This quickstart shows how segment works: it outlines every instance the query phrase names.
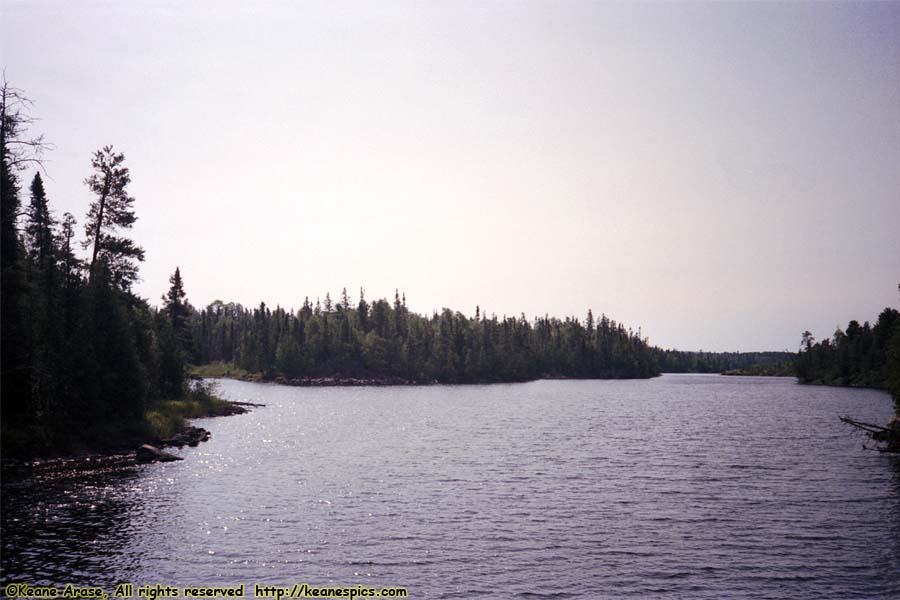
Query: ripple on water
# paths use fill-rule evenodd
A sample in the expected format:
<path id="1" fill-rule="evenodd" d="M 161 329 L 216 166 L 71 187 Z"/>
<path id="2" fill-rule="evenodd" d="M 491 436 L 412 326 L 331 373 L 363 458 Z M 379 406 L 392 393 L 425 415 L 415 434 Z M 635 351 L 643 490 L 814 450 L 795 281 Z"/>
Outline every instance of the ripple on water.
<path id="1" fill-rule="evenodd" d="M 651 381 L 544 381 L 518 385 L 397 388 L 294 388 L 223 380 L 220 385 L 225 397 L 268 405 L 246 415 L 203 421 L 213 440 L 185 453 L 184 462 L 137 467 L 117 458 L 44 464 L 30 474 L 4 473 L 2 501 L 2 582 L 59 583 L 165 582 L 175 584 L 306 581 L 318 585 L 404 585 L 415 598 L 647 598 L 900 598 L 900 461 L 859 450 L 860 441 L 834 417 L 849 412 L 866 421 L 883 421 L 890 415 L 891 401 L 881 392 L 798 386 L 789 380 L 666 375 Z"/>

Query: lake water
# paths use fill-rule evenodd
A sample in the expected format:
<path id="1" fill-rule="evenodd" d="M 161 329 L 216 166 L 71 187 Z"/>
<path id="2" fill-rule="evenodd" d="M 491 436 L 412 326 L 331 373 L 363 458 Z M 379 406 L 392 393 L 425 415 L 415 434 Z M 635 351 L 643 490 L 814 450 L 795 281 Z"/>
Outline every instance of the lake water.
<path id="1" fill-rule="evenodd" d="M 900 459 L 862 450 L 863 437 L 838 421 L 838 414 L 884 423 L 893 410 L 884 392 L 795 385 L 792 379 L 668 375 L 644 381 L 543 381 L 511 385 L 386 388 L 297 388 L 229 381 L 218 382 L 224 398 L 267 404 L 246 415 L 198 421 L 213 433 L 212 441 L 181 451 L 183 462 L 135 466 L 106 458 L 88 470 L 74 463 L 25 478 L 5 477 L 2 492 L 2 580 L 49 584 L 76 583 L 111 586 L 119 581 L 181 585 L 248 584 L 288 584 L 301 581 L 320 586 L 406 586 L 411 598 L 900 598 Z"/>

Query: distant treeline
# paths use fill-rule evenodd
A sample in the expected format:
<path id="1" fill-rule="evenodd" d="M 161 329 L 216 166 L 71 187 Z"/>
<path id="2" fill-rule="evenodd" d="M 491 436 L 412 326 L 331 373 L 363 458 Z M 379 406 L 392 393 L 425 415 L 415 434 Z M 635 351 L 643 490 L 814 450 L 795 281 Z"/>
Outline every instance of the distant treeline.
<path id="1" fill-rule="evenodd" d="M 794 375 L 793 367 L 797 354 L 789 352 L 716 352 L 665 350 L 656 348 L 654 352 L 657 358 L 659 370 L 664 373 L 722 373 L 739 370 L 755 374 L 780 375 Z"/>
<path id="2" fill-rule="evenodd" d="M 797 377 L 801 383 L 867 387 L 886 389 L 891 392 L 900 415 L 900 312 L 892 308 L 884 308 L 873 327 L 867 321 L 861 325 L 857 320 L 850 321 L 845 330 L 838 329 L 830 339 L 825 339 L 817 342 L 809 331 L 804 332 L 797 362 Z"/>
<path id="3" fill-rule="evenodd" d="M 447 309 L 426 317 L 407 310 L 405 297 L 396 292 L 393 304 L 382 298 L 369 303 L 361 289 L 358 301 L 352 303 L 345 289 L 336 303 L 327 293 L 323 302 L 306 300 L 299 310 L 271 309 L 264 304 L 250 310 L 234 303 L 215 302 L 200 311 L 192 311 L 191 324 L 194 363 L 201 364 L 222 361 L 247 371 L 262 373 L 264 377 L 400 377 L 411 381 L 452 383 L 522 381 L 544 377 L 599 378 L 648 378 L 659 373 L 652 348 L 639 335 L 603 315 L 597 321 L 589 309 L 586 319 L 541 317 L 531 321 L 524 317 L 489 317 L 477 308 L 473 317 Z"/>

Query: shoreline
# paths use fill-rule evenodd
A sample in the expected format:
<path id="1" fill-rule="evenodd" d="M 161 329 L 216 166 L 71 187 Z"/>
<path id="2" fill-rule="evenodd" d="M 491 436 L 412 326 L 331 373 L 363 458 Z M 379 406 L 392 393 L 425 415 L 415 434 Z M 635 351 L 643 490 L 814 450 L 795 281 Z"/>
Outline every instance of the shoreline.
<path id="1" fill-rule="evenodd" d="M 20 469 L 51 468 L 73 462 L 80 464 L 119 459 L 125 464 L 141 465 L 160 461 L 183 460 L 183 457 L 163 458 L 168 454 L 165 449 L 189 447 L 197 447 L 201 443 L 209 440 L 212 434 L 204 428 L 193 425 L 186 421 L 182 427 L 167 437 L 138 438 L 133 443 L 99 448 L 84 447 L 56 452 L 52 451 L 12 457 L 0 457 L 0 465 L 5 475 Z M 263 379 L 259 374 L 192 376 L 194 380 L 225 379 L 255 383 L 264 383 L 294 387 L 397 387 L 447 385 L 480 385 L 526 383 L 543 380 L 556 381 L 594 381 L 652 379 L 669 373 L 662 373 L 644 378 L 594 378 L 546 377 L 516 381 L 486 381 L 443 383 L 436 381 L 418 381 L 395 377 L 372 378 L 326 377 L 284 378 Z M 189 420 L 230 416 L 249 413 L 248 407 L 266 407 L 262 404 L 225 400 L 220 400 L 217 410 L 210 408 L 206 413 L 190 417 Z M 838 385 L 819 381 L 801 382 L 794 376 L 771 376 L 741 374 L 749 377 L 794 378 L 799 385 L 887 391 L 883 388 L 855 385 Z M 142 457 L 141 448 L 148 446 L 161 453 L 154 458 Z M 713 375 L 728 377 L 738 373 L 709 373 Z M 887 427 L 895 426 L 892 421 Z"/>
<path id="2" fill-rule="evenodd" d="M 137 437 L 133 443 L 96 448 L 86 447 L 56 451 L 39 452 L 35 454 L 0 458 L 0 464 L 5 474 L 9 469 L 51 467 L 69 462 L 83 463 L 118 458 L 127 463 L 146 464 L 159 460 L 141 460 L 141 447 L 150 446 L 165 454 L 164 449 L 171 448 L 196 447 L 201 443 L 209 440 L 212 435 L 207 429 L 190 424 L 187 420 L 181 427 L 168 437 Z M 246 407 L 260 407 L 264 405 L 243 402 L 224 401 L 228 407 L 222 412 L 220 404 L 218 409 L 187 419 L 214 418 L 238 415 L 250 412 Z M 182 456 L 174 459 L 181 460 Z"/>

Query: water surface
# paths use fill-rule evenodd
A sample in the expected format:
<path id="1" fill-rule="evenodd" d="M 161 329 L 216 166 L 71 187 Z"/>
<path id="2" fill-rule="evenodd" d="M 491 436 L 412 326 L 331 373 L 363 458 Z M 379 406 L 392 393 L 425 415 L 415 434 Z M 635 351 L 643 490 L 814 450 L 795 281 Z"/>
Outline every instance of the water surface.
<path id="1" fill-rule="evenodd" d="M 2 500 L 2 582 L 113 584 L 119 581 L 181 585 L 306 582 L 317 585 L 407 586 L 412 598 L 648 598 L 900 598 L 900 460 L 861 449 L 864 439 L 836 419 L 845 412 L 865 421 L 884 422 L 891 413 L 891 401 L 884 392 L 795 385 L 792 379 L 670 375 L 645 381 L 543 381 L 512 385 L 375 388 L 297 388 L 229 381 L 218 382 L 223 397 L 267 404 L 247 415 L 198 421 L 214 434 L 210 442 L 182 450 L 183 462 L 132 467 L 111 459 L 89 469 L 72 465 L 26 478 L 4 477 Z"/>

